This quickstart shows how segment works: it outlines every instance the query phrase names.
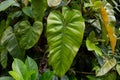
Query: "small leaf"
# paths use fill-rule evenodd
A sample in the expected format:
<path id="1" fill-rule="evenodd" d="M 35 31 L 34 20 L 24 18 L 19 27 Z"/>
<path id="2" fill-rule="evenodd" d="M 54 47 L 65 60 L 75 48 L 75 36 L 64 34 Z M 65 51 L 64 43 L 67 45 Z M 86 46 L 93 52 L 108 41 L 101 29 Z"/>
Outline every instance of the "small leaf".
<path id="1" fill-rule="evenodd" d="M 21 51 L 21 49 L 20 49 L 15 35 L 12 30 L 12 27 L 8 27 L 4 32 L 1 40 L 1 44 L 5 46 L 5 47 L 13 57 L 21 58 L 22 59 L 24 55 Z"/>
<path id="2" fill-rule="evenodd" d="M 42 23 L 38 21 L 34 22 L 33 26 L 32 27 L 28 21 L 22 21 L 19 25 L 18 30 L 17 28 L 17 33 L 16 33 L 19 37 L 17 38 L 20 38 L 19 43 L 21 48 L 28 49 L 29 49 L 35 45 L 38 41 L 42 32 L 43 28 Z"/>
<path id="3" fill-rule="evenodd" d="M 54 80 L 52 79 L 54 75 L 54 73 L 52 71 L 48 70 L 46 70 L 42 76 L 41 75 L 40 80 Z"/>
<path id="4" fill-rule="evenodd" d="M 96 75 L 97 76 L 103 76 L 104 75 L 113 68 L 116 64 L 116 59 L 112 58 L 114 59 L 107 60 L 103 66 L 101 68 Z"/>
<path id="5" fill-rule="evenodd" d="M 21 77 L 24 79 L 26 79 L 27 68 L 25 64 L 20 60 L 18 59 L 14 59 L 14 60 L 12 64 L 13 73 L 18 73 L 20 76 Z"/>
<path id="6" fill-rule="evenodd" d="M 38 76 L 38 68 L 37 64 L 32 58 L 28 57 L 27 58 L 25 62 L 26 67 L 27 66 L 28 71 L 31 70 L 35 72 L 33 74 L 32 72 L 31 79 L 32 80 L 36 80 Z"/>
<path id="7" fill-rule="evenodd" d="M 15 80 L 11 77 L 5 76 L 4 77 L 0 77 L 0 80 Z"/>
<path id="8" fill-rule="evenodd" d="M 15 3 L 16 3 L 15 0 L 6 0 L 0 3 L 0 11 L 3 11 Z"/>
<path id="9" fill-rule="evenodd" d="M 55 73 L 56 74 L 61 77 L 65 74 L 70 67 L 77 53 L 82 42 L 84 30 L 85 26 L 84 21 L 82 17 L 81 12 L 78 10 L 72 9 L 70 10 L 69 8 L 65 7 L 63 7 L 62 12 L 62 14 L 58 12 L 55 11 L 51 12 L 49 16 L 48 15 L 47 24 L 48 22 L 47 27 L 47 37 L 49 48 L 50 53 L 49 53 L 48 57 L 49 55 L 49 64 L 52 65 L 53 69 Z"/>
<path id="10" fill-rule="evenodd" d="M 16 80 L 24 80 L 22 76 L 22 75 L 15 71 L 9 71 L 9 74 Z"/>
<path id="11" fill-rule="evenodd" d="M 119 75 L 120 75 L 120 64 L 117 64 L 116 69 Z"/>
<path id="12" fill-rule="evenodd" d="M 26 15 L 32 18 L 33 18 L 32 8 L 30 7 L 24 7 L 22 10 Z"/>
<path id="13" fill-rule="evenodd" d="M 47 0 L 47 2 L 49 6 L 50 7 L 54 7 L 59 5 L 62 1 L 63 0 Z"/>

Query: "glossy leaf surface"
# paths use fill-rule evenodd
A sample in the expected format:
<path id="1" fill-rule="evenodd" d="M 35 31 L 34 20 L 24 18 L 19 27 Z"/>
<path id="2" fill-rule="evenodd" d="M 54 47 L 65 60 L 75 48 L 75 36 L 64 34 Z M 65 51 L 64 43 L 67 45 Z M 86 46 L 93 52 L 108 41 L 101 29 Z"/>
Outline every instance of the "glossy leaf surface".
<path id="1" fill-rule="evenodd" d="M 63 7 L 62 12 L 62 14 L 58 12 L 55 11 L 51 12 L 49 16 L 48 17 L 47 24 L 48 22 L 47 29 L 47 37 L 49 48 L 50 53 L 49 54 L 49 64 L 52 65 L 53 68 L 55 73 L 60 76 L 63 76 L 70 67 L 72 63 L 75 56 L 76 56 L 77 52 L 79 49 L 83 38 L 84 28 L 85 28 L 84 21 L 83 19 L 80 11 L 72 9 L 72 10 L 69 9 L 65 7 Z"/>

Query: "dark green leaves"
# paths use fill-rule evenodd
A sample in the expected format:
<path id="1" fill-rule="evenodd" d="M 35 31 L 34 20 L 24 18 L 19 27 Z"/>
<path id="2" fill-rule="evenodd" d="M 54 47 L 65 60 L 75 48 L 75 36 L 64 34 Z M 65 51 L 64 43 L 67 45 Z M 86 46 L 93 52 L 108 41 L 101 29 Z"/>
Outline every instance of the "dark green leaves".
<path id="1" fill-rule="evenodd" d="M 59 76 L 63 76 L 70 67 L 73 61 L 74 57 L 75 57 L 80 46 L 82 41 L 85 25 L 84 26 L 84 21 L 83 19 L 80 11 L 72 9 L 72 10 L 69 9 L 65 7 L 62 10 L 62 14 L 58 12 L 55 11 L 51 12 L 49 16 L 48 17 L 47 24 L 48 22 L 47 29 L 47 37 L 49 48 L 50 53 L 49 54 L 49 64 L 52 65 L 53 68 L 55 73 Z"/>
<path id="2" fill-rule="evenodd" d="M 41 21 L 45 11 L 47 7 L 47 1 L 45 0 L 31 0 L 33 11 L 33 15 L 36 20 Z"/>
<path id="3" fill-rule="evenodd" d="M 13 71 L 9 71 L 9 74 L 16 80 L 36 80 L 38 75 L 38 69 L 37 65 L 35 61 L 29 57 L 28 56 L 25 62 L 25 65 L 21 60 L 17 59 L 14 59 L 14 63 L 13 61 L 12 66 Z"/>
<path id="4" fill-rule="evenodd" d="M 21 50 L 17 41 L 15 34 L 13 32 L 12 27 L 8 27 L 4 32 L 1 40 L 1 43 L 4 47 L 5 45 L 5 47 L 13 57 L 22 58 L 23 58 L 23 53 L 21 53 Z"/>
<path id="5" fill-rule="evenodd" d="M 26 49 L 28 49 L 32 47 L 36 44 L 39 39 L 43 29 L 42 23 L 38 21 L 34 22 L 33 26 L 32 27 L 28 21 L 22 21 L 19 25 L 19 26 L 16 32 L 18 37 L 19 39 L 20 37 L 19 43 L 21 47 L 21 48 Z"/>

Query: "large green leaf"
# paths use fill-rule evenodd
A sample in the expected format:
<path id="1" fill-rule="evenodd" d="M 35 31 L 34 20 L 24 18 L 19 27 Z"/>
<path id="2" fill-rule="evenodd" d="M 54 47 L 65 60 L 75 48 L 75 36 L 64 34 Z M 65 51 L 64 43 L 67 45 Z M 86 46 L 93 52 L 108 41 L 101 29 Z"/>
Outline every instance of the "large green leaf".
<path id="1" fill-rule="evenodd" d="M 53 68 L 55 73 L 59 76 L 63 76 L 70 67 L 72 63 L 75 56 L 76 56 L 77 52 L 78 51 L 81 44 L 83 38 L 84 28 L 85 28 L 84 21 L 83 19 L 80 11 L 73 9 L 71 10 L 66 7 L 63 7 L 62 12 L 62 14 L 58 12 L 55 11 L 51 12 L 49 16 L 48 15 L 47 24 L 47 37 L 49 48 L 50 53 L 49 54 L 49 64 L 52 65 Z"/>
<path id="2" fill-rule="evenodd" d="M 16 32 L 17 32 L 17 35 L 19 39 L 20 37 L 19 41 L 20 47 L 26 49 L 28 49 L 34 46 L 38 41 L 42 32 L 43 28 L 42 23 L 38 21 L 34 22 L 33 26 L 32 27 L 28 21 L 22 21 L 19 25 L 19 26 Z"/>
<path id="3" fill-rule="evenodd" d="M 36 80 L 38 76 L 38 67 L 36 63 L 32 58 L 28 57 L 27 58 L 25 62 L 25 66 L 26 65 L 28 70 L 32 70 L 35 71 L 31 76 L 31 80 Z"/>
<path id="4" fill-rule="evenodd" d="M 15 34 L 13 32 L 12 27 L 8 27 L 4 32 L 1 40 L 1 44 L 5 46 L 5 47 L 13 57 L 22 58 L 23 58 L 24 54 L 22 53 L 20 48 L 19 47 Z"/>
<path id="5" fill-rule="evenodd" d="M 96 75 L 97 76 L 103 76 L 104 75 L 113 68 L 116 64 L 116 59 L 112 58 L 114 59 L 107 60 L 103 66 L 101 68 Z"/>
<path id="6" fill-rule="evenodd" d="M 0 11 L 3 11 L 15 3 L 15 0 L 6 0 L 0 3 Z"/>
<path id="7" fill-rule="evenodd" d="M 15 80 L 11 77 L 5 76 L 4 77 L 0 77 L 0 80 Z"/>
<path id="8" fill-rule="evenodd" d="M 36 20 L 42 21 L 42 18 L 47 7 L 47 0 L 31 0 L 31 2 L 33 10 L 33 15 Z"/>

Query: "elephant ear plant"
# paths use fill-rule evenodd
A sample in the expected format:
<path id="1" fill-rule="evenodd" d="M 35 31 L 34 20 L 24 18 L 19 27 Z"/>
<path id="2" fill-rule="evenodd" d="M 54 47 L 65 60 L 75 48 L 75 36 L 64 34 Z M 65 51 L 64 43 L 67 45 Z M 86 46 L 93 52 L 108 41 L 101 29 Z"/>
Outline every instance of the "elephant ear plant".
<path id="1" fill-rule="evenodd" d="M 0 0 L 0 80 L 120 80 L 120 54 L 119 56 L 120 50 L 120 18 L 119 20 L 120 12 L 119 6 L 120 0 Z"/>

